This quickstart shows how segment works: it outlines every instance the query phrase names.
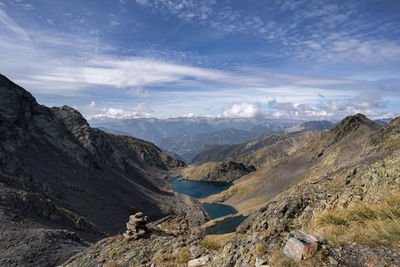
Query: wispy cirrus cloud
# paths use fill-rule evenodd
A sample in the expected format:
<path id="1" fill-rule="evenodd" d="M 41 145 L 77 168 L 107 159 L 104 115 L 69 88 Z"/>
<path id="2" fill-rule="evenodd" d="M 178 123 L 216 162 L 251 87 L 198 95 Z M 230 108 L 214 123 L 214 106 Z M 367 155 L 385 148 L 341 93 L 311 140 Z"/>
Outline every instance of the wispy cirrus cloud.
<path id="1" fill-rule="evenodd" d="M 7 13 L 0 8 L 0 25 L 2 25 L 5 29 L 10 31 L 17 35 L 19 38 L 25 41 L 29 41 L 30 40 L 29 36 L 23 28 L 19 26 L 16 22 L 7 15 Z"/>
<path id="2" fill-rule="evenodd" d="M 142 87 L 135 87 L 137 88 L 133 88 L 128 91 L 128 94 L 138 97 L 142 98 L 146 98 L 149 97 L 149 92 Z"/>

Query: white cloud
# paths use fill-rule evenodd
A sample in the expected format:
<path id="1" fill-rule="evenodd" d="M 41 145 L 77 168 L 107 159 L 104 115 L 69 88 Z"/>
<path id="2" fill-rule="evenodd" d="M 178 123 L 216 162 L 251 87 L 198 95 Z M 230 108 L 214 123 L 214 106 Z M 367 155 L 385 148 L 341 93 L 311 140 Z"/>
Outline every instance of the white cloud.
<path id="1" fill-rule="evenodd" d="M 192 118 L 197 116 L 193 113 L 191 112 L 189 113 L 182 116 L 183 117 L 188 118 Z"/>
<path id="2" fill-rule="evenodd" d="M 0 10 L 0 24 L 4 25 L 5 27 L 13 32 L 17 35 L 19 36 L 19 38 L 25 41 L 29 41 L 30 39 L 28 35 L 23 28 L 22 28 L 12 19 L 8 16 L 6 12 L 1 9 Z"/>
<path id="3" fill-rule="evenodd" d="M 363 93 L 351 99 L 340 101 L 335 100 L 323 101 L 319 103 L 309 104 L 305 104 L 290 102 L 279 102 L 275 100 L 269 101 L 268 106 L 272 111 L 272 115 L 279 118 L 308 120 L 313 119 L 339 119 L 349 115 L 352 115 L 358 113 L 362 113 L 372 118 L 393 117 L 396 115 L 386 110 L 386 103 L 381 97 L 370 93 Z"/>
<path id="4" fill-rule="evenodd" d="M 351 101 L 351 103 L 354 107 L 359 109 L 376 108 L 386 108 L 386 104 L 382 97 L 376 94 L 372 93 L 363 93 Z"/>
<path id="5" fill-rule="evenodd" d="M 136 0 L 137 3 L 144 6 L 148 6 L 157 8 L 163 10 L 168 11 L 175 15 L 179 18 L 189 21 L 194 21 L 198 20 L 203 21 L 207 19 L 213 12 L 212 6 L 216 5 L 216 0 L 204 0 L 200 1 L 194 0 L 178 0 L 174 1 L 156 0 Z"/>
<path id="6" fill-rule="evenodd" d="M 36 8 L 31 4 L 23 3 L 22 2 L 19 6 L 23 8 L 23 9 L 28 11 L 33 10 Z"/>
<path id="7" fill-rule="evenodd" d="M 53 66 L 38 74 L 30 75 L 31 84 L 33 89 L 45 92 L 50 88 L 53 90 L 61 90 L 73 88 L 77 91 L 83 90 L 94 85 L 109 86 L 121 88 L 130 87 L 135 87 L 126 93 L 145 98 L 149 93 L 141 87 L 164 86 L 176 86 L 182 88 L 209 88 L 211 82 L 215 87 L 236 89 L 243 88 L 270 88 L 281 84 L 292 85 L 295 87 L 313 86 L 324 87 L 341 86 L 354 83 L 354 81 L 349 80 L 309 77 L 266 72 L 261 72 L 257 70 L 241 72 L 223 71 L 215 69 L 197 67 L 146 58 L 126 58 L 122 60 L 118 58 L 99 56 L 95 60 L 77 61 L 53 67 L 56 64 L 42 64 L 43 68 L 46 66 Z"/>
<path id="8" fill-rule="evenodd" d="M 96 105 L 95 101 L 91 101 L 89 105 L 87 106 L 91 109 L 93 109 L 97 106 Z"/>
<path id="9" fill-rule="evenodd" d="M 129 109 L 113 108 L 103 108 L 100 113 L 98 113 L 94 115 L 86 115 L 86 116 L 89 120 L 96 119 L 100 120 L 115 119 L 124 119 L 143 118 L 147 118 L 151 117 L 153 112 L 151 108 L 149 107 L 147 103 L 141 103 L 136 106 Z"/>
<path id="10" fill-rule="evenodd" d="M 257 105 L 244 102 L 239 104 L 234 104 L 225 110 L 220 116 L 226 118 L 252 118 L 265 115 L 265 112 L 258 107 Z"/>
<path id="11" fill-rule="evenodd" d="M 119 22 L 115 20 L 111 20 L 110 23 L 110 27 L 114 28 L 115 27 L 119 26 L 121 24 Z"/>
<path id="12" fill-rule="evenodd" d="M 398 43 L 388 40 L 381 39 L 379 40 L 375 40 L 348 38 L 345 36 L 338 36 L 336 40 L 332 40 L 322 39 L 318 41 L 308 41 L 304 43 L 312 49 L 305 48 L 299 55 L 301 57 L 310 57 L 318 60 L 319 61 L 340 62 L 344 61 L 346 62 L 370 64 L 374 64 L 392 62 L 397 62 L 400 55 L 400 46 Z"/>
<path id="13" fill-rule="evenodd" d="M 128 94 L 138 97 L 143 98 L 147 98 L 149 95 L 148 91 L 146 90 L 142 87 L 135 87 L 137 88 L 133 88 L 128 91 Z"/>

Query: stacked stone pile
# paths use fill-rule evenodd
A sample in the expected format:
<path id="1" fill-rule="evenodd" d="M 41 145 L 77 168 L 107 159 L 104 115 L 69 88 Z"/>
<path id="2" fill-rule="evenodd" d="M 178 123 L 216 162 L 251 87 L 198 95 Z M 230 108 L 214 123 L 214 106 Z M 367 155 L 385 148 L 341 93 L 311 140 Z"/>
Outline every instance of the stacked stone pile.
<path id="1" fill-rule="evenodd" d="M 147 216 L 143 216 L 143 212 L 139 212 L 135 214 L 130 216 L 128 221 L 126 225 L 127 229 L 125 233 L 123 234 L 125 238 L 130 239 L 139 239 L 145 237 L 148 232 L 148 228 L 146 226 L 147 220 Z"/>

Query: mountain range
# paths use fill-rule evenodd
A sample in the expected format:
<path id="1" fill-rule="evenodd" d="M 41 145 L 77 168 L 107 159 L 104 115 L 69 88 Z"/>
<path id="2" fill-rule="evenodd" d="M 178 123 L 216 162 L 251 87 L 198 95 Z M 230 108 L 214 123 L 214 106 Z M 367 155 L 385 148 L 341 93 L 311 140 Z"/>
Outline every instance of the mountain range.
<path id="1" fill-rule="evenodd" d="M 127 135 L 143 139 L 154 143 L 168 153 L 184 161 L 189 164 L 199 164 L 198 158 L 212 147 L 218 145 L 234 145 L 257 139 L 275 134 L 290 133 L 298 133 L 307 131 L 324 130 L 330 129 L 334 126 L 334 122 L 324 121 L 299 122 L 295 120 L 276 120 L 264 118 L 245 119 L 243 118 L 216 118 L 192 117 L 194 118 L 148 119 L 144 118 L 140 119 L 122 120 L 102 123 L 98 121 L 93 124 L 107 132 Z M 218 149 L 223 146 L 217 146 Z"/>

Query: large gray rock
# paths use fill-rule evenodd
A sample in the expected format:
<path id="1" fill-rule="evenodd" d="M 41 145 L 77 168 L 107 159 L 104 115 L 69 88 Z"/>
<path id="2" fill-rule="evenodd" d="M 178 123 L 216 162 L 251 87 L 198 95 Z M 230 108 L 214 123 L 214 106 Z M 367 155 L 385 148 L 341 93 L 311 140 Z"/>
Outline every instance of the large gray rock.
<path id="1" fill-rule="evenodd" d="M 300 230 L 295 229 L 290 233 L 290 237 L 285 246 L 283 252 L 289 257 L 297 261 L 304 260 L 310 258 L 317 252 L 319 245 L 317 238 L 311 235 Z"/>
<path id="2" fill-rule="evenodd" d="M 315 242 L 317 243 L 319 242 L 317 238 L 312 235 L 309 234 L 301 230 L 297 229 L 294 229 L 290 234 L 290 236 L 295 238 L 299 240 L 310 244 Z"/>
<path id="3" fill-rule="evenodd" d="M 205 249 L 203 248 L 197 247 L 199 246 L 192 245 L 189 249 L 190 254 L 191 252 L 192 257 L 196 258 L 200 257 L 204 252 L 205 254 Z"/>
<path id="4" fill-rule="evenodd" d="M 268 262 L 264 259 L 260 257 L 256 257 L 255 267 L 256 267 L 269 266 L 265 264 Z"/>
<path id="5" fill-rule="evenodd" d="M 188 267 L 193 267 L 202 266 L 206 264 L 211 259 L 210 255 L 206 255 L 206 256 L 201 257 L 197 259 L 192 260 L 188 262 Z"/>

